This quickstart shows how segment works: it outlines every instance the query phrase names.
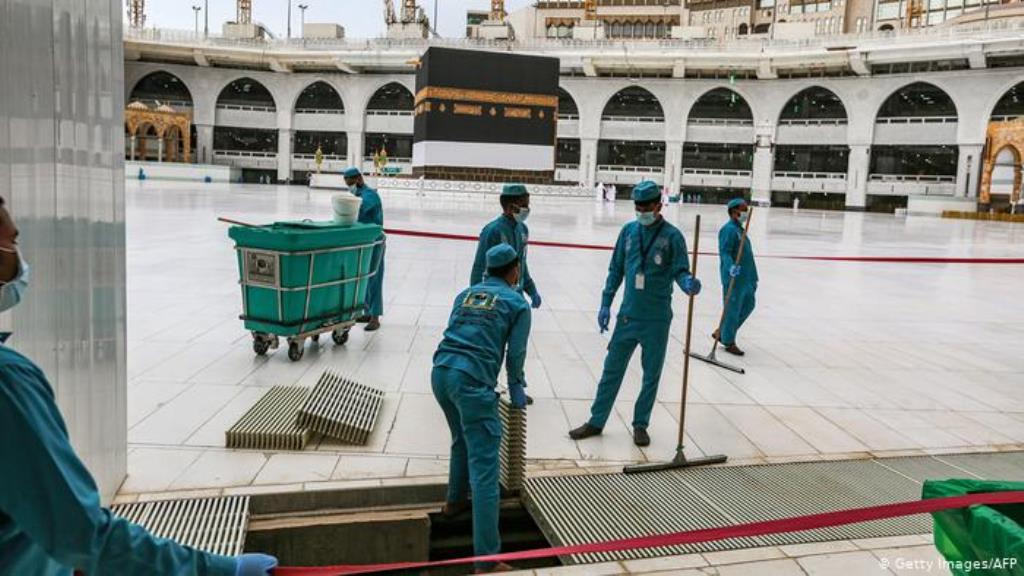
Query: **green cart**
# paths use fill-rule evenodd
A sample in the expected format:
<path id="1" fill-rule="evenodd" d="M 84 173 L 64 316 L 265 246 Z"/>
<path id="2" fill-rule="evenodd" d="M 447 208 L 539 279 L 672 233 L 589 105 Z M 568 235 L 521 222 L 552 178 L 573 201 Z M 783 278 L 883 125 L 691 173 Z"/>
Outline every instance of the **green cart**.
<path id="1" fill-rule="evenodd" d="M 359 317 L 365 315 L 368 280 L 378 271 L 384 239 L 382 227 L 372 224 L 356 224 L 344 226 L 331 222 L 280 222 L 264 226 L 232 226 L 228 236 L 235 241 L 242 292 L 244 327 L 252 333 L 254 353 L 262 355 L 278 347 L 280 338 L 287 338 L 288 356 L 293 362 L 302 359 L 307 338 L 317 342 L 322 333 L 331 332 L 335 343 L 342 346 L 348 339 L 349 331 Z"/>

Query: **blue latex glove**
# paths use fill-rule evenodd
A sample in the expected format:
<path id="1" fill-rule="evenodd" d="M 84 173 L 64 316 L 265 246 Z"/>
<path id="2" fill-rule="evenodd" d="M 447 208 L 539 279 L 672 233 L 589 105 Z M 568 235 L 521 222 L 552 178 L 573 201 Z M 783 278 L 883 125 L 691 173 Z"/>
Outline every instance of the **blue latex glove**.
<path id="1" fill-rule="evenodd" d="M 598 316 L 598 323 L 600 330 L 602 334 L 608 330 L 610 319 L 610 308 L 605 306 L 600 309 Z"/>
<path id="2" fill-rule="evenodd" d="M 275 557 L 263 554 L 254 553 L 252 554 L 244 554 L 237 557 L 237 561 L 236 576 L 270 576 L 273 569 L 277 567 L 278 561 Z"/>
<path id="3" fill-rule="evenodd" d="M 734 265 L 730 268 L 729 273 L 730 277 L 735 278 L 739 276 L 741 272 L 741 266 L 739 265 Z"/>
<path id="4" fill-rule="evenodd" d="M 540 294 L 535 290 L 530 296 L 532 307 L 533 309 L 537 309 L 541 307 L 542 303 L 542 299 Z"/>
<path id="5" fill-rule="evenodd" d="M 691 275 L 684 279 L 682 288 L 687 295 L 694 296 L 698 295 L 701 291 L 702 287 L 700 280 Z"/>
<path id="6" fill-rule="evenodd" d="M 511 384 L 509 387 L 509 392 L 512 406 L 521 409 L 525 408 L 527 404 L 527 396 L 525 390 L 525 386 L 522 384 Z"/>

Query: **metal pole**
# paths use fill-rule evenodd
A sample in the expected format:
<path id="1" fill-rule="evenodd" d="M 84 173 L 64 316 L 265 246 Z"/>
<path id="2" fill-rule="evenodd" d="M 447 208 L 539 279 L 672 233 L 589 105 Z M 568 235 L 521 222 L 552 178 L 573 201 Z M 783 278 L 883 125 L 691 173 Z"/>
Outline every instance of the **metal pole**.
<path id="1" fill-rule="evenodd" d="M 204 0 L 204 38 L 208 37 L 209 33 L 209 0 Z"/>
<path id="2" fill-rule="evenodd" d="M 287 39 L 290 40 L 292 36 L 292 30 L 291 13 L 292 5 L 291 0 L 287 0 Z"/>
<path id="3" fill-rule="evenodd" d="M 303 46 L 305 46 L 305 13 L 308 8 L 308 4 L 299 4 L 298 6 L 300 10 L 301 18 L 301 28 L 300 32 L 302 40 Z"/>
<path id="4" fill-rule="evenodd" d="M 437 31 L 438 25 L 438 0 L 434 0 L 433 21 L 432 19 L 433 28 Z"/>
<path id="5" fill-rule="evenodd" d="M 198 36 L 199 30 L 198 25 L 199 27 L 199 11 L 202 9 L 198 6 L 193 4 L 192 8 L 194 12 L 195 19 L 195 23 L 194 30 L 196 36 Z"/>

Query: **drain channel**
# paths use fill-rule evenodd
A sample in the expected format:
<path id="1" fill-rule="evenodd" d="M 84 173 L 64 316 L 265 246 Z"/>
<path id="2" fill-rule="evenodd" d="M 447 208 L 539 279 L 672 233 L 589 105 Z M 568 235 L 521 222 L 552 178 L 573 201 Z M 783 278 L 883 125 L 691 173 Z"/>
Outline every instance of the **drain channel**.
<path id="1" fill-rule="evenodd" d="M 156 536 L 169 539 L 205 552 L 235 557 L 242 552 L 249 518 L 249 496 L 234 496 L 197 499 L 159 501 L 121 505 L 112 508 L 111 513 L 143 527 Z"/>

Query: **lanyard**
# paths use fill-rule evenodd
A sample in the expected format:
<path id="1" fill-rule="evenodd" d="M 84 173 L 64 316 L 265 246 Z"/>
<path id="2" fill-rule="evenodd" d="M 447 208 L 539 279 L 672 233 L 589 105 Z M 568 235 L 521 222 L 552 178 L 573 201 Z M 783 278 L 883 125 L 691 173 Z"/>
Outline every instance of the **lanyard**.
<path id="1" fill-rule="evenodd" d="M 641 251 L 641 273 L 645 272 L 645 267 L 647 256 L 654 245 L 664 227 L 664 219 L 659 224 L 651 239 L 649 246 L 644 247 L 643 238 L 643 228 L 641 224 L 639 231 L 639 243 Z"/>

